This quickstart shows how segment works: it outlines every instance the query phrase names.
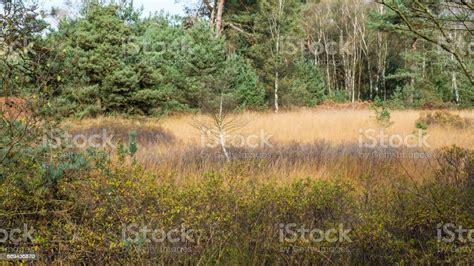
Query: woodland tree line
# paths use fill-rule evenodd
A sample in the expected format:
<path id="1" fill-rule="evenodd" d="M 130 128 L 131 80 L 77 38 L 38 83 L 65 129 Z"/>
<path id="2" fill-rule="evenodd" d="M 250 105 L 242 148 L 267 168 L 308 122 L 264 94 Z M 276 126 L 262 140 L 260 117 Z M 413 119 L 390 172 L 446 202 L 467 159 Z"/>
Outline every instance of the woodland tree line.
<path id="1" fill-rule="evenodd" d="M 157 115 L 180 111 L 206 110 L 222 103 L 228 108 L 237 110 L 272 108 L 276 111 L 295 106 L 313 106 L 328 100 L 339 102 L 352 101 L 382 100 L 396 108 L 454 105 L 464 107 L 473 106 L 474 4 L 468 0 L 447 1 L 443 0 L 416 1 L 410 0 L 257 0 L 204 0 L 198 5 L 189 7 L 185 17 L 171 17 L 162 13 L 146 14 L 130 0 L 111 1 L 91 0 L 69 3 L 69 7 L 44 10 L 28 1 L 3 0 L 0 19 L 2 25 L 1 48 L 1 60 L 3 96 L 29 97 L 33 95 L 42 95 L 49 106 L 54 106 L 61 115 L 88 116 L 109 113 Z"/>

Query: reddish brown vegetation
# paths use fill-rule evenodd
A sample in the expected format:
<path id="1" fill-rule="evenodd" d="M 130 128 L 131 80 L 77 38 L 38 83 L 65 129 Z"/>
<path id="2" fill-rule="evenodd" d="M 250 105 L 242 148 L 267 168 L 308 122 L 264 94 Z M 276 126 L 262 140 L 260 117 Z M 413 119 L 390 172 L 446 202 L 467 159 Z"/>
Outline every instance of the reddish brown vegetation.
<path id="1" fill-rule="evenodd" d="M 332 101 L 325 101 L 318 105 L 317 108 L 324 109 L 337 109 L 335 110 L 344 109 L 354 109 L 361 110 L 368 109 L 371 103 L 372 102 L 366 102 L 368 101 L 362 102 L 360 101 L 352 103 L 351 102 L 345 103 L 339 103 Z"/>
<path id="2" fill-rule="evenodd" d="M 12 119 L 17 119 L 25 117 L 28 112 L 26 111 L 27 104 L 26 100 L 20 98 L 14 97 L 0 97 L 0 111 L 5 118 Z"/>

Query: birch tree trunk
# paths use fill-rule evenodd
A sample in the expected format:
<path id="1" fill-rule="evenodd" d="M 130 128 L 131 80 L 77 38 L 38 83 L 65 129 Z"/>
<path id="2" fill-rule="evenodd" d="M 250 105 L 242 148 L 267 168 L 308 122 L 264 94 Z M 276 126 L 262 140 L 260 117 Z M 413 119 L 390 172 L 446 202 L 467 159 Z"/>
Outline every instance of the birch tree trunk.
<path id="1" fill-rule="evenodd" d="M 275 112 L 278 113 L 279 111 L 279 97 L 278 93 L 279 87 L 279 75 L 278 66 L 276 66 L 277 70 L 275 72 L 274 91 L 274 100 Z M 278 58 L 280 51 L 280 33 L 279 28 L 276 33 L 277 33 L 276 36 L 276 54 Z M 283 0 L 279 0 L 281 5 L 281 1 Z"/>
<path id="2" fill-rule="evenodd" d="M 452 86 L 455 98 L 456 103 L 459 103 L 460 100 L 458 87 L 457 78 L 457 74 L 454 69 L 451 73 L 452 81 Z M 450 38 L 451 38 L 457 42 L 458 40 L 457 35 L 455 32 L 453 37 L 450 33 Z M 452 61 L 455 62 L 455 59 L 453 54 L 450 55 Z"/>
<path id="3" fill-rule="evenodd" d="M 219 109 L 219 117 L 218 121 L 219 137 L 219 143 L 226 158 L 226 161 L 229 162 L 230 160 L 227 150 L 225 146 L 225 127 L 223 113 L 223 92 L 221 92 L 220 104 Z"/>
<path id="4" fill-rule="evenodd" d="M 330 62 L 328 47 L 326 35 L 324 32 L 322 33 L 323 39 L 325 52 L 326 60 L 326 67 L 327 83 L 329 95 L 331 96 L 331 88 L 332 86 L 330 65 L 329 60 Z M 333 62 L 333 66 L 335 66 L 335 62 Z"/>
<path id="5" fill-rule="evenodd" d="M 274 91 L 274 98 L 275 113 L 278 113 L 279 111 L 279 97 L 278 93 L 279 87 L 279 73 L 277 70 L 275 73 Z"/>
<path id="6" fill-rule="evenodd" d="M 455 96 L 455 99 L 456 103 L 459 103 L 460 100 L 458 87 L 457 82 L 457 77 L 455 72 L 453 70 L 452 75 L 452 84 Z"/>
<path id="7" fill-rule="evenodd" d="M 275 72 L 274 89 L 274 101 L 275 113 L 279 113 L 279 79 L 280 74 L 278 69 L 279 67 L 280 45 L 281 39 L 281 25 L 280 25 L 283 14 L 283 0 L 278 0 L 278 9 L 276 13 L 277 14 L 273 14 L 272 23 L 272 30 L 271 28 L 272 35 L 275 41 L 275 50 L 274 57 L 276 61 L 275 68 L 276 68 Z"/>

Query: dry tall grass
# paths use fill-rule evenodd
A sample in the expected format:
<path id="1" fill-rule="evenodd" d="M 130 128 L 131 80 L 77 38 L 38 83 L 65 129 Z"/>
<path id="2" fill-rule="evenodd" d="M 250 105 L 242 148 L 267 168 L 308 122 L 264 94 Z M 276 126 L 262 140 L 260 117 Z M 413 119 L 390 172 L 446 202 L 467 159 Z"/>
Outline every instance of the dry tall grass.
<path id="1" fill-rule="evenodd" d="M 239 133 L 244 134 L 258 134 L 262 130 L 273 136 L 272 139 L 279 143 L 289 143 L 293 142 L 304 143 L 310 143 L 323 140 L 333 144 L 358 143 L 359 129 L 378 129 L 373 113 L 369 110 L 322 110 L 315 109 L 286 112 L 277 114 L 273 113 L 264 113 L 248 112 L 237 115 L 240 120 L 249 122 Z M 434 148 L 439 148 L 449 145 L 456 145 L 467 148 L 474 147 L 474 129 L 462 130 L 450 128 L 443 128 L 435 127 L 429 129 L 429 144 Z M 179 117 L 169 117 L 158 123 L 171 132 L 185 144 L 199 144 L 200 140 L 199 132 L 190 125 L 193 120 L 203 120 L 207 117 L 200 115 L 188 115 Z M 386 130 L 386 134 L 396 134 L 407 135 L 412 133 L 415 129 L 416 120 L 420 117 L 420 111 L 392 111 L 392 117 L 393 125 Z M 474 120 L 474 111 L 453 111 L 452 113 Z"/>
<path id="2" fill-rule="evenodd" d="M 210 121 L 206 115 L 193 114 L 169 117 L 162 119 L 143 118 L 139 119 L 114 118 L 108 117 L 78 121 L 69 121 L 64 124 L 76 132 L 96 132 L 98 128 L 107 128 L 113 132 L 119 132 L 118 140 L 123 141 L 123 129 L 137 130 L 140 147 L 136 159 L 145 166 L 161 173 L 161 175 L 177 182 L 190 179 L 198 181 L 202 174 L 210 171 L 231 172 L 233 176 L 254 179 L 259 182 L 267 180 L 280 180 L 284 182 L 297 178 L 308 177 L 327 179 L 337 176 L 351 179 L 375 176 L 379 179 L 389 180 L 392 176 L 409 174 L 419 181 L 430 175 L 435 167 L 435 150 L 453 145 L 465 148 L 474 148 L 474 126 L 462 129 L 432 126 L 427 129 L 427 141 L 430 146 L 419 149 L 361 149 L 358 145 L 360 130 L 369 129 L 380 130 L 371 110 L 355 110 L 308 109 L 284 112 L 278 114 L 269 113 L 246 112 L 235 115 L 239 121 L 243 121 L 245 125 L 234 133 L 243 136 L 255 135 L 259 136 L 263 133 L 270 136 L 271 147 L 247 148 L 249 147 L 229 148 L 235 159 L 230 164 L 225 162 L 219 148 L 209 148 L 203 145 L 200 131 L 193 126 L 194 121 Z M 384 130 L 387 135 L 409 135 L 416 131 L 415 125 L 420 116 L 420 111 L 392 111 L 392 126 Z M 463 118 L 474 121 L 474 111 L 452 111 Z M 164 136 L 172 136 L 172 143 L 168 139 L 149 141 L 150 136 L 160 138 Z M 427 158 L 412 158 L 420 154 Z M 141 133 L 146 134 L 144 138 L 139 137 Z M 140 143 L 141 138 L 147 140 Z"/>

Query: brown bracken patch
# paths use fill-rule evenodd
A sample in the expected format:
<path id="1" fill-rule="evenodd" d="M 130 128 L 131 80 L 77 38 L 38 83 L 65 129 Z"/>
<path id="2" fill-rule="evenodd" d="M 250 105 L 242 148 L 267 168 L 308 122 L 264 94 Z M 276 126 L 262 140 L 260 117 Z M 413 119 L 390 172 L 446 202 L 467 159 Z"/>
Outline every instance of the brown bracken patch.
<path id="1" fill-rule="evenodd" d="M 3 116 L 8 119 L 20 119 L 26 117 L 27 113 L 27 103 L 25 99 L 14 97 L 0 97 L 0 111 L 2 115 Z"/>
<path id="2" fill-rule="evenodd" d="M 346 109 L 350 109 L 363 110 L 368 109 L 371 103 L 372 102 L 364 102 L 360 101 L 352 103 L 351 102 L 347 103 L 339 103 L 332 101 L 324 101 L 315 108 L 322 109 L 333 109 L 337 110 Z"/>

